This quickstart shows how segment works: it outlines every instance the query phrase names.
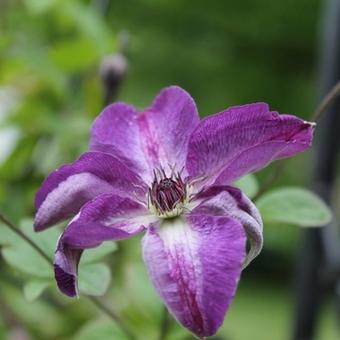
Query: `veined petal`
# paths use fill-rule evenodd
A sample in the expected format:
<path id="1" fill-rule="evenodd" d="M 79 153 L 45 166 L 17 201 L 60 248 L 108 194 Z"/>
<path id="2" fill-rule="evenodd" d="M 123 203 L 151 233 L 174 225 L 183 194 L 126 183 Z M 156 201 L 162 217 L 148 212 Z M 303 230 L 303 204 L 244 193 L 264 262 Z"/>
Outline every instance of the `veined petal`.
<path id="1" fill-rule="evenodd" d="M 109 153 L 115 156 L 123 157 L 130 160 L 137 172 L 142 174 L 143 178 L 148 175 L 148 173 L 152 174 L 147 156 L 144 152 L 140 135 L 140 131 L 138 121 L 139 114 L 136 108 L 131 105 L 119 102 L 110 105 L 104 109 L 101 113 L 95 120 L 92 126 L 91 132 L 90 149 L 96 151 L 100 151 Z"/>
<path id="2" fill-rule="evenodd" d="M 246 232 L 249 241 L 250 247 L 243 265 L 244 269 L 260 252 L 263 245 L 263 224 L 262 219 L 258 210 L 253 202 L 237 188 L 229 186 L 212 186 L 207 189 L 196 196 L 192 204 L 193 207 L 192 214 L 204 214 L 216 216 L 226 216 L 238 220 L 243 226 Z"/>
<path id="3" fill-rule="evenodd" d="M 103 193 L 107 193 L 111 192 L 122 195 L 140 196 L 145 195 L 146 189 L 145 185 L 138 175 L 117 159 L 110 155 L 99 152 L 89 152 L 82 155 L 78 160 L 73 163 L 65 165 L 51 173 L 45 180 L 41 186 L 37 194 L 35 203 L 37 211 L 35 219 L 35 230 L 40 231 L 60 221 L 75 215 L 83 204 L 95 197 Z"/>
<path id="4" fill-rule="evenodd" d="M 212 184 L 216 180 L 215 184 L 229 184 L 248 173 L 261 169 L 273 160 L 289 157 L 303 151 L 311 146 L 313 130 L 314 125 L 291 115 L 281 115 L 276 112 L 270 112 L 267 104 L 261 103 L 233 107 L 203 120 L 193 133 L 190 139 L 186 164 L 187 170 L 191 177 L 205 176 L 209 180 L 205 183 Z"/>
<path id="5" fill-rule="evenodd" d="M 187 152 L 187 147 L 190 135 L 199 123 L 199 115 L 194 101 L 190 95 L 184 90 L 177 86 L 172 86 L 162 90 L 151 105 L 146 111 L 144 115 L 145 119 L 148 123 L 150 133 L 155 136 L 155 140 L 159 141 L 159 154 L 163 167 L 166 161 L 172 165 L 176 164 L 179 170 L 185 165 L 185 160 Z M 147 132 L 144 136 L 147 138 Z"/>
<path id="6" fill-rule="evenodd" d="M 167 167 L 169 163 L 177 166 L 178 170 L 184 166 L 187 149 L 188 140 L 191 133 L 199 122 L 199 116 L 194 101 L 187 92 L 176 86 L 172 86 L 162 90 L 156 98 L 151 106 L 142 112 L 138 112 L 134 107 L 123 103 L 119 103 L 113 104 L 106 108 L 95 121 L 92 128 L 91 149 L 108 152 L 117 155 L 123 155 L 133 163 L 146 182 L 151 183 L 153 174 L 152 170 L 159 166 Z"/>
<path id="7" fill-rule="evenodd" d="M 156 217 L 149 215 L 147 210 L 143 206 L 136 202 L 129 199 L 114 195 L 104 194 L 87 203 L 65 230 L 58 242 L 56 251 L 54 264 L 55 270 L 55 276 L 59 289 L 65 294 L 71 297 L 78 295 L 77 288 L 77 270 L 81 255 L 84 249 L 93 248 L 98 246 L 103 242 L 109 240 L 119 240 L 129 238 L 144 231 L 149 224 L 155 222 Z"/>
<path id="8" fill-rule="evenodd" d="M 212 336 L 223 323 L 225 314 L 235 294 L 245 256 L 246 238 L 243 227 L 237 220 L 226 217 L 191 213 L 185 220 L 180 218 L 164 221 L 159 227 L 150 227 L 143 239 L 143 256 L 153 283 L 169 310 L 182 325 L 199 337 Z"/>

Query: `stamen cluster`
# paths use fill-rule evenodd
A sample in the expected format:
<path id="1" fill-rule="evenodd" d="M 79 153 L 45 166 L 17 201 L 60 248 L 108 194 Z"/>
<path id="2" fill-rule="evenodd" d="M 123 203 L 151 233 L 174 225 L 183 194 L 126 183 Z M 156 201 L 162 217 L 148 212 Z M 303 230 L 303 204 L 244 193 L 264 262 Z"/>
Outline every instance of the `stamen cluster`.
<path id="1" fill-rule="evenodd" d="M 160 170 L 154 171 L 154 179 L 152 183 L 151 187 L 148 192 L 148 198 L 149 208 L 151 208 L 161 217 L 165 218 L 169 218 L 174 217 L 180 215 L 183 210 L 187 197 L 187 192 L 186 185 L 182 179 L 180 173 L 175 174 L 173 170 L 171 173 L 171 177 L 167 177 L 165 171 L 161 168 Z"/>

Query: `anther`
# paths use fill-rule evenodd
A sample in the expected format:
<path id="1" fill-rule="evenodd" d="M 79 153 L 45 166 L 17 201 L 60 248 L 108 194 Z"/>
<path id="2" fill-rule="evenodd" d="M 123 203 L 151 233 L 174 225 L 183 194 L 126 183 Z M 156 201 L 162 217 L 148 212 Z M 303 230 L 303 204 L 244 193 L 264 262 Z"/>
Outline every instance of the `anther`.
<path id="1" fill-rule="evenodd" d="M 154 179 L 152 183 L 151 187 L 148 192 L 149 196 L 149 207 L 154 209 L 159 216 L 164 218 L 177 216 L 182 212 L 187 198 L 187 194 L 186 185 L 181 178 L 180 174 L 178 172 L 175 177 L 174 169 L 171 169 L 171 174 L 168 178 L 163 168 L 161 168 L 154 170 Z"/>

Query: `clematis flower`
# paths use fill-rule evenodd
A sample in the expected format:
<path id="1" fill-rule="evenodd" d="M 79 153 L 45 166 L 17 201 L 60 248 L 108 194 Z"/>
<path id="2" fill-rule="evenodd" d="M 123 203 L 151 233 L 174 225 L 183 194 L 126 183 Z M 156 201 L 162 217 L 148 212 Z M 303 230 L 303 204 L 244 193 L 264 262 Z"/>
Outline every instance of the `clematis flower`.
<path id="1" fill-rule="evenodd" d="M 54 171 L 46 178 L 36 196 L 36 207 L 35 230 L 40 231 L 64 219 L 73 218 L 59 238 L 55 254 L 55 276 L 59 289 L 65 294 L 71 297 L 77 296 L 77 269 L 83 250 L 99 246 L 104 241 L 125 239 L 144 233 L 142 241 L 142 254 L 152 282 L 166 306 L 179 323 L 200 338 L 213 335 L 222 324 L 227 310 L 234 296 L 242 270 L 259 254 L 263 242 L 261 217 L 255 205 L 238 189 L 231 185 L 234 181 L 247 174 L 262 168 L 274 160 L 292 156 L 308 148 L 312 142 L 313 124 L 293 116 L 271 112 L 267 104 L 258 103 L 234 107 L 200 120 L 195 103 L 188 93 L 175 85 L 161 91 L 150 107 L 142 111 L 123 103 L 116 103 L 106 107 L 93 124 L 89 151 L 73 163 L 65 165 Z"/>

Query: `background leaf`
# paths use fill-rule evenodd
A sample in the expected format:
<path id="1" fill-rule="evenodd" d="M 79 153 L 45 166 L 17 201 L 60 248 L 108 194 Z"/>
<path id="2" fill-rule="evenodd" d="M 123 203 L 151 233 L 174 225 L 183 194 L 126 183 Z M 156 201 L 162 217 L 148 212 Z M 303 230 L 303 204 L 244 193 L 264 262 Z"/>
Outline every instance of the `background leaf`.
<path id="1" fill-rule="evenodd" d="M 1 251 L 4 258 L 9 264 L 19 270 L 36 278 L 40 278 L 40 280 L 35 279 L 26 283 L 24 290 L 25 295 L 29 300 L 33 300 L 48 286 L 42 283 L 48 279 L 52 280 L 54 276 L 52 267 L 37 251 L 24 241 L 12 231 L 3 226 L 0 235 L 0 245 L 2 245 Z M 111 273 L 109 268 L 105 265 L 101 263 L 94 263 L 116 250 L 116 244 L 112 242 L 106 242 L 99 247 L 85 251 L 80 264 L 79 273 L 79 288 L 82 293 L 95 296 L 103 295 L 108 289 L 111 279 Z M 33 229 L 33 221 L 30 219 L 25 219 L 20 224 L 20 229 L 43 249 L 52 260 L 54 255 L 55 246 L 61 231 L 57 228 L 52 228 L 48 229 L 42 233 L 36 233 Z"/>
<path id="2" fill-rule="evenodd" d="M 76 72 L 83 71 L 94 65 L 96 66 L 95 61 L 97 64 L 100 59 L 100 55 L 96 47 L 96 43 L 92 40 L 83 38 L 77 38 L 79 39 L 68 40 L 57 43 L 50 47 L 48 54 L 51 62 L 57 66 L 64 72 Z"/>
<path id="3" fill-rule="evenodd" d="M 74 340 L 90 340 L 111 339 L 123 340 L 128 339 L 124 333 L 111 321 L 107 320 L 108 321 L 94 321 L 89 323 L 82 327 L 73 339 Z"/>
<path id="4" fill-rule="evenodd" d="M 276 222 L 289 223 L 305 227 L 315 227 L 322 226 L 330 222 L 332 215 L 330 210 L 320 198 L 312 192 L 308 190 L 296 187 L 286 187 L 288 188 L 276 189 L 265 194 L 257 200 L 256 204 L 260 211 L 265 222 Z"/>
<path id="5" fill-rule="evenodd" d="M 33 14 L 40 14 L 48 10 L 53 6 L 56 1 L 57 0 L 24 0 L 24 3 L 29 11 Z"/>
<path id="6" fill-rule="evenodd" d="M 117 246 L 116 243 L 108 241 L 109 242 L 105 242 L 98 247 L 86 250 L 83 254 L 82 258 L 81 259 L 81 266 L 84 264 L 96 262 L 104 257 L 109 254 L 117 250 Z"/>
<path id="7" fill-rule="evenodd" d="M 41 278 L 53 278 L 53 271 L 51 265 L 32 247 L 13 232 L 2 225 L 2 229 L 0 238 L 0 242 L 3 246 L 1 252 L 5 260 L 11 265 L 23 272 Z M 41 233 L 35 233 L 33 229 L 33 221 L 30 219 L 21 220 L 20 228 L 26 235 L 37 243 L 47 254 L 52 260 L 56 242 L 60 233 L 57 228 L 51 228 Z"/>
<path id="8" fill-rule="evenodd" d="M 87 264 L 80 267 L 79 274 L 79 289 L 81 293 L 89 295 L 98 296 L 104 295 L 108 288 L 111 280 L 111 273 L 109 268 L 105 265 L 100 263 L 101 264 Z"/>
<path id="9" fill-rule="evenodd" d="M 259 185 L 255 175 L 251 174 L 247 174 L 249 175 L 244 176 L 234 183 L 234 185 L 240 189 L 250 198 L 254 197 L 257 193 L 259 188 Z"/>
<path id="10" fill-rule="evenodd" d="M 43 292 L 51 283 L 51 281 L 49 280 L 34 280 L 32 279 L 27 282 L 24 286 L 23 290 L 25 298 L 30 302 L 31 302 L 38 298 Z"/>

